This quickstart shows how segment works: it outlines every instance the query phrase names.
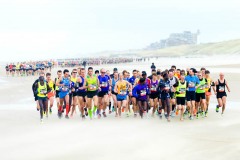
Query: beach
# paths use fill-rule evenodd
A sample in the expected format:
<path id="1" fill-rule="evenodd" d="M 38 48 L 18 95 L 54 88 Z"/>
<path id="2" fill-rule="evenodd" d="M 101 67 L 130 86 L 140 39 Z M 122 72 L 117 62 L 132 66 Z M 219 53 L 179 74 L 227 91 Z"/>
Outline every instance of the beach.
<path id="1" fill-rule="evenodd" d="M 94 66 L 94 70 L 97 69 L 106 68 L 112 72 L 113 68 L 117 67 L 120 72 L 126 69 L 131 73 L 133 69 L 144 70 L 150 75 L 150 66 L 153 61 L 158 69 L 159 68 L 163 70 L 173 65 L 183 69 L 194 67 L 198 69 L 205 67 L 210 70 L 213 79 L 217 80 L 219 72 L 224 72 L 231 90 L 228 94 L 226 110 L 224 116 L 215 112 L 215 107 L 217 103 L 215 96 L 212 94 L 208 117 L 206 118 L 195 119 L 191 121 L 185 118 L 184 122 L 180 122 L 179 117 L 172 118 L 171 122 L 167 122 L 165 118 L 161 119 L 157 117 L 153 118 L 144 119 L 129 117 L 115 118 L 113 114 L 108 115 L 106 119 L 81 120 L 78 109 L 76 115 L 70 120 L 63 119 L 59 120 L 57 117 L 57 109 L 55 104 L 53 110 L 53 114 L 41 125 L 39 119 L 39 112 L 37 112 L 31 88 L 34 81 L 37 77 L 6 77 L 4 69 L 0 71 L 0 83 L 1 87 L 0 106 L 0 126 L 1 130 L 0 135 L 0 148 L 1 152 L 0 157 L 1 160 L 30 160 L 34 159 L 39 160 L 48 160 L 52 159 L 63 160 L 89 160 L 136 159 L 143 160 L 162 159 L 195 160 L 210 159 L 214 160 L 239 159 L 240 153 L 240 100 L 239 96 L 240 86 L 240 63 L 236 61 L 238 57 L 219 57 L 212 61 L 208 60 L 213 58 L 206 57 L 202 58 L 186 58 L 182 57 L 178 58 L 152 58 L 143 62 L 135 62 L 127 64 L 110 65 Z M 58 69 L 56 68 L 52 72 L 54 79 Z"/>

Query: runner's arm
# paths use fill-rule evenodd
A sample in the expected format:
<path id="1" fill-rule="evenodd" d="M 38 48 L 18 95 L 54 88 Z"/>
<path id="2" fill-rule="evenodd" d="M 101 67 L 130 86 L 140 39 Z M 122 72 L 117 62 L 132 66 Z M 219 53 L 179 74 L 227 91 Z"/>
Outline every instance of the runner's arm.
<path id="1" fill-rule="evenodd" d="M 230 89 L 226 80 L 226 86 L 229 93 L 230 91 Z"/>

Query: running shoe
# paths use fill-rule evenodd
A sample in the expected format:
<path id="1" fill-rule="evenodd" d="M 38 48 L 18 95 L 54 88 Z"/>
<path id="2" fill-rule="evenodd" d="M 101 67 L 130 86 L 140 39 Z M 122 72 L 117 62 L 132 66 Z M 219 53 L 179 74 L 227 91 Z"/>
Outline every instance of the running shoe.
<path id="1" fill-rule="evenodd" d="M 122 108 L 122 112 L 124 112 L 125 108 L 123 106 Z"/>
<path id="2" fill-rule="evenodd" d="M 43 115 L 46 116 L 46 111 L 45 112 L 44 110 Z"/>
<path id="3" fill-rule="evenodd" d="M 190 116 L 189 119 L 192 120 L 193 120 L 193 116 Z"/>
<path id="4" fill-rule="evenodd" d="M 200 118 L 199 117 L 199 113 L 196 113 L 196 119 Z"/>
<path id="5" fill-rule="evenodd" d="M 50 107 L 49 112 L 50 116 L 52 113 L 52 109 Z"/>
<path id="6" fill-rule="evenodd" d="M 167 113 L 164 113 L 165 118 L 167 119 Z"/>
<path id="7" fill-rule="evenodd" d="M 102 118 L 101 117 L 101 114 L 98 114 L 98 119 Z"/>
<path id="8" fill-rule="evenodd" d="M 113 108 L 112 106 L 112 112 L 116 111 L 115 110 L 114 106 Z"/>
<path id="9" fill-rule="evenodd" d="M 208 113 L 206 110 L 205 115 L 206 118 L 208 114 Z"/>
<path id="10" fill-rule="evenodd" d="M 106 118 L 107 116 L 105 112 L 103 112 L 103 117 Z"/>
<path id="11" fill-rule="evenodd" d="M 159 114 L 159 118 L 162 119 L 162 114 Z"/>
<path id="12" fill-rule="evenodd" d="M 65 119 L 69 119 L 69 116 L 67 115 L 65 115 Z"/>
<path id="13" fill-rule="evenodd" d="M 136 112 L 135 114 L 134 112 L 134 118 L 138 117 L 137 116 Z"/>
<path id="14" fill-rule="evenodd" d="M 216 105 L 216 112 L 219 112 L 219 107 L 220 106 Z"/>
<path id="15" fill-rule="evenodd" d="M 202 114 L 202 118 L 206 117 L 205 116 L 205 112 L 201 111 L 203 112 L 200 114 Z"/>
<path id="16" fill-rule="evenodd" d="M 82 115 L 82 119 L 85 120 L 85 115 Z"/>

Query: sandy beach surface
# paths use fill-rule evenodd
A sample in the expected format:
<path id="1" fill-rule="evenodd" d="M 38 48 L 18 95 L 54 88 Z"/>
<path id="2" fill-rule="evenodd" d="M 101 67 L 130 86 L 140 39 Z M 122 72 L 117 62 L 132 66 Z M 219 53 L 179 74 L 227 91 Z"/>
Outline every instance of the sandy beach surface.
<path id="1" fill-rule="evenodd" d="M 129 70 L 130 72 L 134 69 L 145 70 L 150 74 L 150 63 L 155 62 L 157 68 L 165 69 L 174 64 L 179 68 L 185 68 L 193 66 L 198 69 L 206 65 L 211 72 L 213 80 L 217 80 L 219 72 L 224 72 L 229 84 L 231 91 L 228 96 L 226 112 L 224 116 L 215 112 L 216 98 L 212 95 L 209 114 L 207 118 L 194 119 L 193 122 L 187 119 L 183 122 L 179 122 L 179 117 L 172 118 L 171 122 L 167 122 L 166 119 L 152 118 L 144 119 L 129 117 L 115 118 L 113 114 L 104 119 L 84 120 L 80 119 L 79 112 L 70 120 L 58 119 L 57 114 L 56 103 L 54 106 L 53 113 L 49 118 L 44 120 L 44 124 L 40 124 L 39 117 L 33 97 L 31 86 L 33 82 L 37 77 L 5 77 L 5 70 L 1 70 L 0 75 L 1 94 L 0 99 L 0 142 L 1 160 L 61 160 L 108 160 L 117 159 L 126 160 L 130 159 L 147 160 L 157 159 L 200 160 L 206 159 L 217 160 L 234 160 L 240 159 L 240 100 L 239 96 L 240 86 L 240 64 L 228 62 L 224 58 L 217 61 L 208 61 L 208 58 L 199 59 L 179 58 L 154 58 L 142 63 L 134 62 L 130 64 L 108 65 L 94 67 L 94 69 L 106 68 L 111 71 L 115 66 L 121 71 L 125 69 Z M 54 78 L 57 69 L 54 69 L 52 73 Z"/>

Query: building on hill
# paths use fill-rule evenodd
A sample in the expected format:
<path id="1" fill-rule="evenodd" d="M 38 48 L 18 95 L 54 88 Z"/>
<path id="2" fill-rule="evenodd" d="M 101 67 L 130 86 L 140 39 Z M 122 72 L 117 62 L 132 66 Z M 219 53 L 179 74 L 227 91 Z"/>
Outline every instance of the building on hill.
<path id="1" fill-rule="evenodd" d="M 193 33 L 189 31 L 185 31 L 182 33 L 173 33 L 169 35 L 169 38 L 161 40 L 158 42 L 151 43 L 146 49 L 148 50 L 152 50 L 164 48 L 169 47 L 183 45 L 192 45 L 197 44 L 197 40 L 198 36 L 200 33 L 199 29 L 196 33 Z"/>

